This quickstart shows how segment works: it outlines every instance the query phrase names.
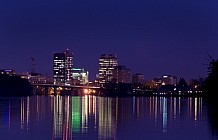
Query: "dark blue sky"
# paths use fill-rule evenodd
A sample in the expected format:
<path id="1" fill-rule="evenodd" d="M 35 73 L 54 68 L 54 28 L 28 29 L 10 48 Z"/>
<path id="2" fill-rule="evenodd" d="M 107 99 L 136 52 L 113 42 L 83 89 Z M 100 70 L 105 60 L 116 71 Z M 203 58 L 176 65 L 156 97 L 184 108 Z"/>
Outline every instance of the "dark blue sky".
<path id="1" fill-rule="evenodd" d="M 218 0 L 30 0 L 1 0 L 0 3 L 0 68 L 12 68 L 19 72 L 31 70 L 31 57 L 34 57 L 36 61 L 36 70 L 41 73 L 52 75 L 52 62 L 53 52 L 61 52 L 68 48 L 74 52 L 74 64 L 78 67 L 84 67 L 90 71 L 92 80 L 98 71 L 98 59 L 101 53 L 116 53 L 119 59 L 119 63 L 125 65 L 132 70 L 133 73 L 143 73 L 146 79 L 148 79 L 165 74 L 170 74 L 186 78 L 192 78 L 205 77 L 207 70 L 204 64 L 208 64 L 206 50 L 213 58 L 218 58 Z"/>

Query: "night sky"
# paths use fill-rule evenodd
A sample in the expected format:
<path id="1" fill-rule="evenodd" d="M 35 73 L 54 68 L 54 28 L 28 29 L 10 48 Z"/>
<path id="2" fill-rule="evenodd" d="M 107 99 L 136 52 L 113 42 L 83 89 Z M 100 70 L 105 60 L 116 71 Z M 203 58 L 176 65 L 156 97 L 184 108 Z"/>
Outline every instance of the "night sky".
<path id="1" fill-rule="evenodd" d="M 218 0 L 0 0 L 0 65 L 0 69 L 10 68 L 15 69 L 18 73 L 31 70 L 31 57 L 34 57 L 36 61 L 36 71 L 40 73 L 52 76 L 53 52 L 61 52 L 68 48 L 74 53 L 74 67 L 85 67 L 91 74 L 92 80 L 98 72 L 98 59 L 101 53 L 117 53 L 119 64 L 124 65 L 131 69 L 133 73 L 141 73 L 145 75 L 145 79 L 149 79 L 166 74 L 171 74 L 179 77 L 190 78 L 206 77 L 207 73 L 207 51 L 213 58 L 218 58 Z"/>

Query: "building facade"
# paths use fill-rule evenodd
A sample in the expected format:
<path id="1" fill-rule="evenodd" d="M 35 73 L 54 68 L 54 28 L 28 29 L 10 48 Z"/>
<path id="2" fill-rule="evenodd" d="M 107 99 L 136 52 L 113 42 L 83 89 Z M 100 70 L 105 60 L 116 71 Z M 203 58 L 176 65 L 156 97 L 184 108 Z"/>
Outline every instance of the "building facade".
<path id="1" fill-rule="evenodd" d="M 161 85 L 174 85 L 174 87 L 177 83 L 177 77 L 175 76 L 169 75 L 165 75 L 163 76 L 158 78 L 154 78 L 153 81 L 159 88 Z"/>
<path id="2" fill-rule="evenodd" d="M 15 70 L 11 69 L 0 69 L 0 74 L 6 74 L 12 76 L 12 75 L 16 75 L 16 74 Z"/>
<path id="3" fill-rule="evenodd" d="M 72 84 L 72 78 L 73 62 L 73 55 L 69 50 L 68 48 L 67 50 L 61 53 L 54 53 L 53 64 L 53 70 L 54 80 L 54 84 L 63 85 L 68 85 Z"/>
<path id="4" fill-rule="evenodd" d="M 140 84 L 144 85 L 145 80 L 144 79 L 144 75 L 143 74 L 135 73 L 137 74 L 133 74 L 132 77 L 132 83 L 135 84 Z"/>
<path id="5" fill-rule="evenodd" d="M 52 84 L 53 82 L 53 78 L 48 76 L 45 76 L 39 73 L 31 73 L 27 72 L 23 72 L 20 74 L 21 78 L 27 79 L 31 84 Z"/>
<path id="6" fill-rule="evenodd" d="M 112 72 L 117 65 L 118 67 L 118 62 L 116 54 L 102 54 L 99 59 L 99 76 L 98 74 L 99 84 L 101 85 L 110 81 L 112 81 L 113 77 L 113 72 Z"/>
<path id="7" fill-rule="evenodd" d="M 87 71 L 83 68 L 73 68 L 73 84 L 76 85 L 85 85 L 89 83 L 88 76 L 89 76 L 89 72 Z"/>
<path id="8" fill-rule="evenodd" d="M 117 83 L 131 83 L 131 70 L 126 68 L 126 66 L 122 66 L 121 65 L 117 66 L 113 69 L 115 70 L 112 70 L 113 77 L 113 81 L 115 81 Z"/>
<path id="9" fill-rule="evenodd" d="M 177 77 L 176 76 L 168 75 L 164 75 L 162 78 L 162 85 L 176 85 L 177 83 Z"/>

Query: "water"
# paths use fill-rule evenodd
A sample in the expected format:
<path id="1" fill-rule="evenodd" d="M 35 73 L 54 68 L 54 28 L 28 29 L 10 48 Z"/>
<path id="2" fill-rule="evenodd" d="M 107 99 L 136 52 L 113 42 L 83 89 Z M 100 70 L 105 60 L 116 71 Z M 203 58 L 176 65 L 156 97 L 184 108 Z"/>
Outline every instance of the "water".
<path id="1" fill-rule="evenodd" d="M 85 139 L 94 140 L 116 140 L 130 140 L 134 139 L 141 140 L 158 140 L 163 139 L 172 140 L 176 139 L 177 140 L 210 140 L 217 139 L 217 130 L 212 126 L 213 121 L 208 114 L 208 109 L 206 100 L 202 98 L 185 98 L 143 97 L 133 97 L 113 98 L 107 97 L 85 96 L 31 96 L 29 97 L 20 97 L 0 98 L 0 139 L 9 140 L 15 140 L 19 139 L 26 140 L 73 140 Z"/>

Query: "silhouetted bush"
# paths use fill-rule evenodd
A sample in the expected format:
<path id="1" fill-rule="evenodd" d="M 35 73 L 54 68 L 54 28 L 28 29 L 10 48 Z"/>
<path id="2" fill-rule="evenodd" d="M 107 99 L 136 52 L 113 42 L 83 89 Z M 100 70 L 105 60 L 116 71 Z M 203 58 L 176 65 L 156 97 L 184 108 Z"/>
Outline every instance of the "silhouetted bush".
<path id="1" fill-rule="evenodd" d="M 209 62 L 208 71 L 208 76 L 205 81 L 203 85 L 203 90 L 205 93 L 207 98 L 208 104 L 208 112 L 210 124 L 211 124 L 212 132 L 214 135 L 218 135 L 218 107 L 217 109 L 218 101 L 218 68 L 218 60 L 212 59 L 211 60 L 210 64 Z"/>
<path id="2" fill-rule="evenodd" d="M 215 60 L 213 58 L 209 64 L 208 69 L 208 76 L 205 81 L 203 88 L 204 91 L 209 98 L 214 99 L 218 97 L 218 60 Z"/>
<path id="3" fill-rule="evenodd" d="M 125 83 L 116 83 L 110 82 L 106 84 L 105 85 L 106 90 L 104 94 L 107 96 L 126 96 L 130 94 L 131 94 L 132 91 L 131 84 Z"/>
<path id="4" fill-rule="evenodd" d="M 30 95 L 32 91 L 32 87 L 28 80 L 21 78 L 18 76 L 12 76 L 8 75 L 4 74 L 6 75 L 0 75 L 0 96 L 21 96 Z"/>

